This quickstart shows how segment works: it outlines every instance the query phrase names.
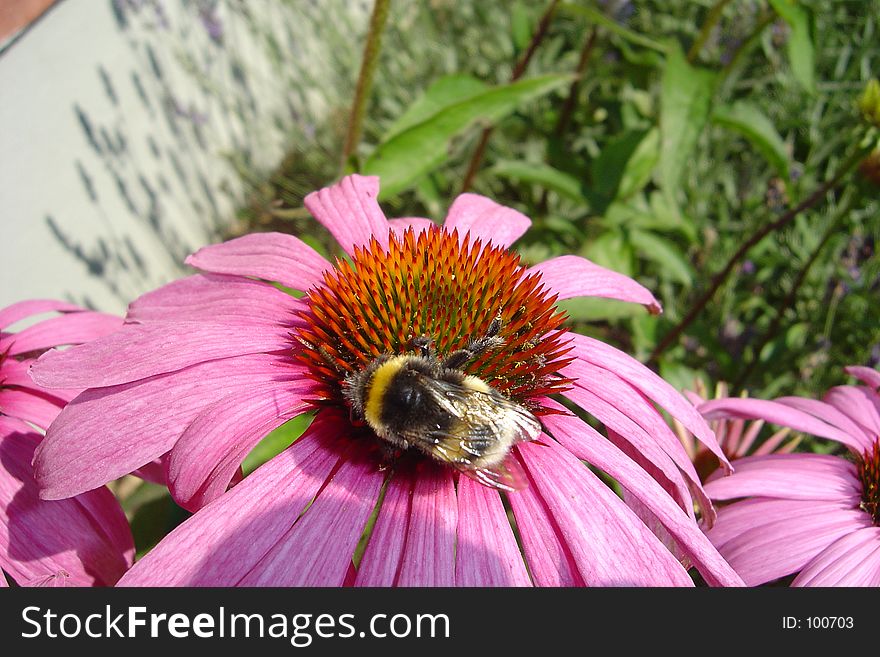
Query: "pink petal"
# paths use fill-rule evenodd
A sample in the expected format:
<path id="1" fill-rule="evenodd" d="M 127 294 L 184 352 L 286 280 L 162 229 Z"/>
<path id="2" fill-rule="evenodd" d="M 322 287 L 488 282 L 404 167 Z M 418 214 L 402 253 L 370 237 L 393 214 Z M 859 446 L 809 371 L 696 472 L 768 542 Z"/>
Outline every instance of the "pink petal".
<path id="1" fill-rule="evenodd" d="M 44 499 L 68 497 L 96 487 L 130 472 L 152 461 L 169 450 L 194 418 L 217 399 L 267 380 L 282 379 L 288 371 L 295 374 L 299 369 L 287 367 L 274 356 L 252 355 L 198 364 L 178 372 L 123 385 L 85 391 L 65 408 L 52 425 L 38 450 L 34 466 Z"/>
<path id="2" fill-rule="evenodd" d="M 533 485 L 509 495 L 509 501 L 515 518 L 527 563 L 535 585 L 543 587 L 563 587 L 584 586 L 585 582 L 580 573 L 572 552 L 565 542 L 557 523 L 543 499 L 537 493 Z"/>
<path id="3" fill-rule="evenodd" d="M 823 400 L 841 411 L 857 422 L 868 431 L 869 435 L 876 436 L 880 435 L 880 397 L 872 390 L 863 386 L 836 386 L 826 392 Z"/>
<path id="4" fill-rule="evenodd" d="M 705 485 L 706 492 L 714 499 L 725 500 L 752 496 L 775 497 L 793 500 L 820 500 L 846 502 L 854 502 L 860 498 L 861 486 L 854 464 L 839 457 L 816 454 L 770 454 L 770 455 L 746 457 L 737 461 L 737 469 L 734 474 L 713 479 Z"/>
<path id="5" fill-rule="evenodd" d="M 531 582 L 500 497 L 499 493 L 473 481 L 466 477 L 460 477 L 458 487 L 458 530 L 456 548 L 456 586 L 531 586 Z"/>
<path id="6" fill-rule="evenodd" d="M 710 538 L 730 564 L 749 586 L 756 586 L 799 571 L 836 540 L 871 523 L 870 517 L 866 513 L 853 509 L 830 510 L 827 506 L 810 501 L 778 501 L 774 507 L 764 504 L 760 515 L 743 513 L 734 521 L 735 528 L 728 528 L 730 510 L 753 500 L 749 500 L 721 509 L 715 526 L 709 533 Z M 723 542 L 719 540 L 721 535 L 729 536 Z M 753 512 L 758 507 L 750 506 Z"/>
<path id="7" fill-rule="evenodd" d="M 29 369 L 36 359 L 26 359 L 20 360 L 6 359 L 3 363 L 0 372 L 0 380 L 4 387 L 14 387 L 33 395 L 42 396 L 58 401 L 62 405 L 66 404 L 83 391 L 77 388 L 66 389 L 56 388 L 49 390 L 38 385 L 34 382 L 29 373 Z"/>
<path id="8" fill-rule="evenodd" d="M 0 353 L 8 351 L 11 356 L 34 351 L 43 350 L 62 345 L 79 344 L 111 333 L 122 327 L 122 318 L 112 315 L 94 312 L 77 312 L 54 317 L 35 324 L 17 333 L 4 335 L 0 340 Z"/>
<path id="9" fill-rule="evenodd" d="M 5 329 L 23 319 L 36 315 L 54 311 L 60 312 L 77 311 L 82 311 L 82 308 L 73 304 L 54 300 L 28 300 L 15 303 L 0 310 L 0 329 Z"/>
<path id="10" fill-rule="evenodd" d="M 880 372 L 873 368 L 858 366 L 849 366 L 844 368 L 845 372 L 861 381 L 868 386 L 875 390 L 880 388 Z"/>
<path id="11" fill-rule="evenodd" d="M 196 275 L 175 281 L 139 298 L 129 306 L 127 317 L 129 321 L 143 322 L 150 321 L 206 321 L 212 323 L 231 322 L 237 324 L 275 324 L 283 317 L 294 317 L 294 313 L 304 307 L 303 303 L 273 286 L 265 283 L 235 276 L 209 275 Z"/>
<path id="12" fill-rule="evenodd" d="M 637 462 L 643 462 L 643 468 L 650 464 L 651 472 L 655 479 L 666 481 L 676 491 L 675 498 L 683 503 L 690 498 L 689 489 L 684 477 L 697 484 L 699 479 L 691 461 L 685 457 L 678 455 L 671 449 L 673 456 L 663 449 L 656 435 L 632 418 L 627 412 L 632 412 L 626 403 L 603 387 L 601 396 L 576 384 L 564 393 L 567 398 L 595 417 L 618 436 L 633 447 L 627 451 L 622 443 L 615 441 L 616 445 L 625 452 L 632 451 L 631 458 Z M 712 507 L 707 497 L 703 504 L 707 509 Z M 659 434 L 662 439 L 668 431 L 668 427 Z M 640 417 L 645 411 L 640 408 L 636 417 Z M 651 423 L 656 423 L 657 418 L 651 418 Z M 667 436 L 665 442 L 671 446 Z"/>
<path id="13" fill-rule="evenodd" d="M 543 500 L 571 554 L 585 583 L 592 586 L 692 586 L 693 582 L 684 568 L 628 507 L 585 466 L 566 450 L 547 438 L 547 444 L 526 443 L 517 447 L 533 484 Z"/>
<path id="14" fill-rule="evenodd" d="M 565 255 L 546 260 L 529 268 L 527 274 L 540 273 L 543 284 L 561 300 L 571 298 L 588 296 L 608 298 L 642 304 L 654 315 L 662 312 L 661 305 L 651 292 L 630 277 L 602 267 L 582 257 L 571 255 Z"/>
<path id="15" fill-rule="evenodd" d="M 708 584 L 718 586 L 733 586 L 742 585 L 742 581 L 721 556 L 695 522 L 658 483 L 624 454 L 591 427 L 575 416 L 549 415 L 541 419 L 560 443 L 577 457 L 604 471 L 616 480 L 647 508 L 658 520 L 701 573 Z"/>
<path id="16" fill-rule="evenodd" d="M 21 584 L 62 571 L 68 573 L 71 583 L 79 586 L 112 585 L 132 563 L 134 552 L 133 542 L 126 518 L 113 495 L 104 487 L 73 499 L 48 502 L 39 499 L 37 486 L 33 479 L 31 460 L 41 437 L 25 425 L 11 418 L 0 416 L 0 523 L 0 567 Z"/>
<path id="17" fill-rule="evenodd" d="M 354 582 L 355 586 L 372 587 L 390 587 L 396 583 L 404 551 L 410 514 L 412 492 L 415 478 L 407 473 L 395 471 L 387 486 L 383 502 Z"/>
<path id="18" fill-rule="evenodd" d="M 410 227 L 416 235 L 437 225 L 429 219 L 418 217 L 408 217 L 406 218 L 397 218 L 388 220 L 392 233 L 400 239 Z"/>
<path id="19" fill-rule="evenodd" d="M 570 355 L 610 371 L 641 392 L 660 406 L 685 427 L 718 458 L 723 467 L 729 469 L 729 464 L 720 447 L 711 429 L 697 410 L 669 384 L 648 368 L 630 356 L 598 340 L 574 333 L 568 333 L 573 347 Z"/>
<path id="20" fill-rule="evenodd" d="M 808 564 L 792 582 L 792 586 L 799 587 L 807 586 L 824 587 L 873 587 L 880 586 L 880 527 L 866 527 L 844 536 L 832 544 Z"/>
<path id="21" fill-rule="evenodd" d="M 351 563 L 353 553 L 377 500 L 384 477 L 374 458 L 363 458 L 363 449 L 361 456 L 345 462 L 332 477 L 306 512 L 260 561 L 238 585 L 245 586 L 341 586 Z"/>
<path id="22" fill-rule="evenodd" d="M 408 530 L 397 585 L 402 587 L 425 586 L 455 586 L 455 543 L 457 520 L 457 504 L 451 468 L 441 467 L 426 463 L 424 469 L 418 473 L 414 487 Z"/>
<path id="23" fill-rule="evenodd" d="M 33 392 L 0 387 L 0 408 L 5 415 L 12 416 L 31 423 L 45 430 L 57 416 L 60 412 L 63 402 Z"/>
<path id="24" fill-rule="evenodd" d="M 344 178 L 337 184 L 311 193 L 304 198 L 304 205 L 320 224 L 326 227 L 346 253 L 352 255 L 355 246 L 367 246 L 371 238 L 375 238 L 383 248 L 387 248 L 389 231 L 388 222 L 377 201 L 379 190 L 379 178 L 374 176 L 351 175 Z"/>
<path id="25" fill-rule="evenodd" d="M 835 440 L 856 449 L 861 442 L 847 433 L 790 406 L 779 402 L 745 398 L 727 398 L 707 402 L 699 407 L 700 413 L 708 420 L 731 418 L 758 419 L 815 435 Z"/>
<path id="26" fill-rule="evenodd" d="M 280 283 L 293 289 L 305 291 L 323 280 L 323 272 L 331 268 L 331 264 L 309 246 L 292 235 L 279 233 L 253 233 L 220 244 L 204 247 L 186 259 L 186 263 L 205 272 L 254 277 Z"/>
<path id="27" fill-rule="evenodd" d="M 170 324 L 156 322 L 147 324 L 130 324 L 113 334 L 74 348 L 49 352 L 40 357 L 31 369 L 31 375 L 35 382 L 45 387 L 94 388 L 119 385 L 175 371 L 204 362 L 249 354 L 267 353 L 289 349 L 291 345 L 290 328 L 279 323 L 273 326 L 251 326 L 224 324 L 207 324 L 203 322 L 181 322 Z"/>
<path id="28" fill-rule="evenodd" d="M 450 232 L 456 228 L 461 239 L 469 232 L 471 241 L 481 239 L 484 244 L 490 242 L 497 246 L 508 247 L 526 232 L 531 224 L 531 220 L 523 214 L 511 208 L 501 205 L 486 197 L 470 193 L 458 195 L 450 208 L 444 222 L 444 228 Z"/>
<path id="29" fill-rule="evenodd" d="M 823 401 L 791 396 L 793 397 L 783 397 L 773 400 L 779 403 L 812 415 L 835 428 L 841 430 L 844 434 L 848 434 L 852 442 L 865 448 L 873 444 L 874 437 L 863 427 L 847 415 L 830 404 Z"/>
<path id="30" fill-rule="evenodd" d="M 287 533 L 324 484 L 340 459 L 340 437 L 343 427 L 337 422 L 328 422 L 319 417 L 314 421 L 305 434 L 289 448 L 263 465 L 230 491 L 202 509 L 172 531 L 128 572 L 119 582 L 119 586 L 233 586 L 239 583 L 253 568 Z"/>
<path id="31" fill-rule="evenodd" d="M 790 429 L 785 428 L 776 432 L 765 441 L 754 451 L 753 455 L 758 456 L 774 453 L 787 453 L 796 445 L 797 439 L 784 446 L 779 449 L 780 444 L 791 434 Z M 754 424 L 759 424 L 759 421 Z"/>
<path id="32" fill-rule="evenodd" d="M 195 511 L 224 493 L 243 460 L 262 438 L 289 419 L 306 411 L 310 406 L 302 397 L 315 387 L 313 380 L 304 377 L 299 380 L 283 382 L 272 381 L 249 386 L 244 391 L 237 391 L 207 406 L 185 430 L 170 452 L 167 467 L 167 478 L 172 495 L 179 504 L 188 510 Z"/>

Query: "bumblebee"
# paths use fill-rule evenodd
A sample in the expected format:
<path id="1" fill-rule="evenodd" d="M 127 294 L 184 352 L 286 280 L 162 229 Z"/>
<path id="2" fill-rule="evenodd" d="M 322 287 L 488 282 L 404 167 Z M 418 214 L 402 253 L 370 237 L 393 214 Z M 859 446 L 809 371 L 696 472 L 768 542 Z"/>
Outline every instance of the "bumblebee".
<path id="1" fill-rule="evenodd" d="M 541 431 L 541 425 L 531 412 L 503 395 L 480 378 L 467 374 L 461 369 L 466 363 L 485 351 L 503 345 L 503 339 L 497 336 L 500 324 L 496 319 L 485 336 L 470 342 L 466 348 L 458 350 L 441 359 L 433 352 L 430 339 L 422 337 L 412 341 L 418 354 L 380 355 L 363 370 L 347 377 L 343 393 L 350 404 L 353 420 L 365 422 L 378 437 L 393 447 L 405 450 L 414 448 L 437 461 L 451 466 L 482 484 L 497 489 L 511 491 L 525 486 L 525 478 L 516 462 L 507 456 L 514 444 L 535 439 Z"/>

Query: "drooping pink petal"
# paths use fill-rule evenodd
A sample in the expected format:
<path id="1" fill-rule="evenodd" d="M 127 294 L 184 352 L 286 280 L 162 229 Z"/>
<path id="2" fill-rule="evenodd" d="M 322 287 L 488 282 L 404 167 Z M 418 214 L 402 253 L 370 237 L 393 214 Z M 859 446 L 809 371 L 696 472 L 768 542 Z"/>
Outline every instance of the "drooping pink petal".
<path id="1" fill-rule="evenodd" d="M 501 205 L 486 197 L 468 192 L 458 196 L 449 209 L 443 225 L 450 232 L 456 228 L 461 239 L 469 232 L 471 241 L 481 239 L 484 244 L 490 242 L 497 246 L 508 247 L 526 232 L 532 221 L 517 210 Z"/>
<path id="2" fill-rule="evenodd" d="M 868 386 L 875 390 L 880 388 L 880 372 L 873 368 L 861 366 L 848 366 L 843 369 L 850 375 L 858 379 Z"/>
<path id="3" fill-rule="evenodd" d="M 534 584 L 541 587 L 584 586 L 585 584 L 571 551 L 565 542 L 559 527 L 547 504 L 537 493 L 533 485 L 511 494 L 508 498 L 518 527 L 523 549 Z"/>
<path id="4" fill-rule="evenodd" d="M 651 292 L 631 278 L 598 265 L 580 256 L 565 255 L 546 260 L 529 268 L 527 274 L 540 273 L 543 284 L 561 300 L 571 298 L 589 296 L 607 298 L 642 304 L 654 315 L 662 312 L 661 305 Z"/>
<path id="5" fill-rule="evenodd" d="M 739 513 L 734 521 L 730 515 L 739 505 L 762 500 L 746 500 L 721 509 L 715 526 L 708 535 L 724 557 L 749 586 L 756 586 L 799 571 L 820 553 L 839 538 L 871 524 L 870 516 L 860 510 L 842 508 L 837 504 L 798 500 L 772 500 L 762 505 L 763 514 L 756 516 L 754 504 L 748 508 L 749 513 Z"/>
<path id="6" fill-rule="evenodd" d="M 553 517 L 585 583 L 592 586 L 692 586 L 693 582 L 684 568 L 628 507 L 580 461 L 549 438 L 545 438 L 546 443 L 525 443 L 518 447 L 531 481 Z"/>
<path id="7" fill-rule="evenodd" d="M 351 563 L 355 548 L 378 498 L 384 475 L 377 467 L 375 460 L 361 456 L 344 462 L 320 492 L 316 500 L 293 526 L 238 584 L 242 586 L 341 586 Z"/>
<path id="8" fill-rule="evenodd" d="M 45 395 L 36 394 L 31 391 L 18 390 L 10 388 L 0 387 L 0 408 L 4 414 L 29 422 L 43 429 L 47 428 L 60 412 L 64 403 L 59 400 L 55 400 Z"/>
<path id="9" fill-rule="evenodd" d="M 418 472 L 413 492 L 408 530 L 397 585 L 402 587 L 425 586 L 455 586 L 455 545 L 457 520 L 457 504 L 451 468 L 446 468 L 425 464 L 425 469 Z"/>
<path id="10" fill-rule="evenodd" d="M 797 409 L 813 416 L 851 436 L 853 444 L 869 447 L 873 443 L 874 437 L 863 427 L 847 415 L 830 404 L 823 401 L 799 397 L 792 396 L 779 398 L 773 401 Z"/>
<path id="11" fill-rule="evenodd" d="M 735 454 L 737 458 L 746 455 L 761 431 L 765 423 L 761 420 L 754 421 L 749 424 L 749 429 L 742 436 L 742 428 L 745 424 L 745 420 L 733 420 L 722 424 L 731 424 L 736 423 L 740 428 L 741 439 L 736 446 Z M 763 443 L 759 449 L 764 448 L 766 453 L 772 452 L 776 445 L 783 437 L 790 432 L 787 428 L 773 435 L 773 441 L 768 440 Z M 780 434 L 782 435 L 777 440 L 776 436 Z"/>
<path id="12" fill-rule="evenodd" d="M 789 428 L 783 428 L 775 433 L 762 443 L 758 448 L 754 450 L 753 455 L 758 456 L 774 453 L 789 453 L 796 445 L 798 441 L 793 441 L 786 445 L 780 448 L 781 443 L 791 434 Z"/>
<path id="13" fill-rule="evenodd" d="M 699 411 L 709 420 L 722 419 L 733 417 L 748 419 L 763 419 L 769 422 L 822 437 L 836 440 L 856 450 L 861 442 L 847 433 L 807 413 L 778 402 L 747 398 L 727 398 L 709 401 L 699 407 Z"/>
<path id="14" fill-rule="evenodd" d="M 331 264 L 307 244 L 292 235 L 279 233 L 252 233 L 247 235 L 215 245 L 204 247 L 186 259 L 186 263 L 205 272 L 254 277 L 280 283 L 293 289 L 305 291 L 323 280 L 322 273 L 331 268 Z"/>
<path id="15" fill-rule="evenodd" d="M 576 417 L 555 414 L 543 417 L 543 423 L 563 445 L 577 457 L 604 471 L 615 479 L 648 509 L 658 520 L 701 573 L 708 584 L 716 586 L 742 586 L 742 581 L 721 556 L 695 522 L 652 477 L 591 427 Z"/>
<path id="16" fill-rule="evenodd" d="M 0 385 L 7 387 L 14 387 L 36 395 L 46 395 L 66 404 L 83 391 L 78 388 L 54 388 L 50 391 L 40 386 L 34 382 L 29 373 L 30 365 L 34 363 L 35 359 L 18 360 L 8 359 L 2 364 L 2 373 L 0 373 Z"/>
<path id="17" fill-rule="evenodd" d="M 179 322 L 170 327 L 163 323 L 130 324 L 115 333 L 74 348 L 47 352 L 31 367 L 31 376 L 37 383 L 45 387 L 82 388 L 94 388 L 119 385 L 175 371 L 204 362 L 243 355 L 275 352 L 291 348 L 290 327 L 281 325 L 265 326 L 222 324 L 209 324 L 202 322 Z"/>
<path id="18" fill-rule="evenodd" d="M 82 343 L 113 332 L 122 326 L 122 318 L 109 314 L 93 312 L 76 312 L 53 317 L 28 327 L 16 333 L 4 335 L 0 340 L 0 353 L 8 352 L 12 356 L 33 351 L 48 349 L 56 346 Z"/>
<path id="19" fill-rule="evenodd" d="M 530 586 L 531 582 L 500 497 L 498 492 L 481 485 L 466 477 L 460 477 L 458 484 L 458 530 L 456 548 L 456 585 L 469 587 L 482 586 Z"/>
<path id="20" fill-rule="evenodd" d="M 855 501 L 860 498 L 861 488 L 855 465 L 838 457 L 818 454 L 770 454 L 762 456 L 751 456 L 737 460 L 737 470 L 733 475 L 714 478 L 705 485 L 706 492 L 714 499 L 726 500 L 752 496 L 773 497 L 795 500 Z"/>
<path id="21" fill-rule="evenodd" d="M 131 474 L 144 480 L 167 488 L 166 463 L 168 455 L 166 454 L 134 470 Z"/>
<path id="22" fill-rule="evenodd" d="M 337 421 L 327 422 L 318 417 L 301 438 L 289 448 L 263 465 L 230 491 L 196 513 L 166 536 L 120 580 L 119 586 L 233 586 L 239 583 L 253 568 L 286 534 L 306 507 L 314 498 L 340 459 L 339 439 L 345 427 Z"/>
<path id="23" fill-rule="evenodd" d="M 391 232 L 400 239 L 408 229 L 412 228 L 416 236 L 420 233 L 436 225 L 434 222 L 427 218 L 415 217 L 400 218 L 388 219 L 388 223 L 391 229 Z"/>
<path id="24" fill-rule="evenodd" d="M 34 466 L 44 499 L 56 499 L 79 494 L 126 474 L 154 460 L 169 450 L 194 418 L 217 399 L 263 381 L 275 379 L 283 381 L 286 372 L 294 370 L 271 355 L 251 355 L 198 364 L 170 375 L 162 375 L 118 386 L 87 390 L 69 404 L 52 424 L 38 450 Z"/>
<path id="25" fill-rule="evenodd" d="M 827 391 L 823 400 L 841 411 L 857 422 L 868 431 L 869 435 L 876 436 L 880 435 L 880 398 L 875 391 L 863 386 L 836 386 Z"/>
<path id="26" fill-rule="evenodd" d="M 656 478 L 665 480 L 676 492 L 673 497 L 683 504 L 690 496 L 683 472 L 673 458 L 663 450 L 653 434 L 617 407 L 617 398 L 609 395 L 602 397 L 576 384 L 565 392 L 565 396 L 597 419 L 632 447 L 629 451 L 619 441 L 615 441 L 616 446 L 627 453 L 632 452 L 631 457 L 638 462 L 643 460 L 642 467 L 647 469 L 647 463 L 652 466 L 651 474 Z M 693 465 L 689 459 L 677 458 L 682 467 L 693 470 Z M 700 482 L 695 471 L 687 477 L 694 482 Z M 712 508 L 706 497 L 703 506 Z"/>
<path id="27" fill-rule="evenodd" d="M 394 585 L 397 580 L 404 550 L 410 517 L 411 499 L 415 478 L 408 473 L 395 472 L 388 483 L 381 508 L 365 551 L 354 582 L 355 586 L 372 587 L 389 587 Z"/>
<path id="28" fill-rule="evenodd" d="M 815 586 L 820 587 L 873 587 L 880 586 L 880 527 L 873 526 L 860 529 L 837 540 L 822 552 L 807 565 L 792 582 L 793 587 Z"/>
<path id="29" fill-rule="evenodd" d="M 63 312 L 82 311 L 82 308 L 73 304 L 54 300 L 44 300 L 29 300 L 15 303 L 0 310 L 0 329 L 5 329 L 23 319 L 39 314 L 56 311 Z"/>
<path id="30" fill-rule="evenodd" d="M 269 325 L 277 324 L 281 317 L 295 318 L 294 313 L 304 307 L 303 303 L 271 285 L 237 276 L 211 275 L 200 274 L 178 280 L 141 296 L 128 307 L 127 320 L 139 322 L 158 321 L 204 321 L 212 323 L 257 324 Z"/>
<path id="31" fill-rule="evenodd" d="M 304 200 L 304 205 L 319 223 L 326 227 L 347 254 L 352 255 L 355 246 L 367 246 L 373 236 L 384 249 L 388 244 L 389 226 L 386 218 L 377 201 L 380 186 L 378 177 L 370 176 L 351 175 L 344 178 L 337 184 L 308 194 Z"/>
<path id="32" fill-rule="evenodd" d="M 73 499 L 48 502 L 40 500 L 32 472 L 31 461 L 40 436 L 24 424 L 8 417 L 0 416 L 0 513 L 0 567 L 21 585 L 63 571 L 67 573 L 71 584 L 81 586 L 112 585 L 133 562 L 134 546 L 127 520 L 112 494 L 104 487 Z"/>
<path id="33" fill-rule="evenodd" d="M 306 411 L 310 406 L 303 398 L 314 386 L 313 380 L 304 376 L 298 380 L 283 382 L 271 381 L 247 386 L 207 406 L 189 425 L 171 450 L 167 464 L 167 477 L 169 488 L 175 500 L 186 509 L 195 511 L 225 492 L 242 461 L 258 442 L 271 431 L 293 417 Z"/>
<path id="34" fill-rule="evenodd" d="M 578 334 L 570 333 L 572 349 L 569 355 L 613 372 L 660 406 L 685 427 L 718 458 L 725 470 L 731 468 L 711 429 L 698 411 L 668 383 L 644 365 L 621 351 L 600 341 Z"/>

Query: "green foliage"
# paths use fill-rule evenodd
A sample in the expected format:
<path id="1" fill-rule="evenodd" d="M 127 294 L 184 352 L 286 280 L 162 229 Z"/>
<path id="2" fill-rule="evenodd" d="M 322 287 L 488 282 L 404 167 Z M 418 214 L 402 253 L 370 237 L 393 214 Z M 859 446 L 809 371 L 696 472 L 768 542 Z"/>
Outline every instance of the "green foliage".
<path id="1" fill-rule="evenodd" d="M 718 23 L 702 30 L 714 3 L 668 2 L 561 2 L 522 78 L 511 84 L 511 72 L 528 47 L 548 3 L 538 0 L 492 1 L 401 5 L 390 19 L 359 155 L 361 172 L 382 175 L 383 201 L 390 216 L 429 216 L 439 221 L 457 193 L 483 127 L 494 126 L 473 190 L 517 208 L 532 218 L 534 227 L 515 245 L 528 263 L 572 252 L 634 277 L 660 297 L 665 313 L 657 318 L 632 305 L 603 299 L 573 299 L 563 303 L 576 330 L 601 337 L 644 359 L 688 311 L 737 249 L 753 234 L 808 197 L 833 174 L 865 134 L 858 99 L 880 63 L 880 6 L 872 2 L 809 3 L 790 0 L 735 0 L 722 6 Z M 880 362 L 880 277 L 877 187 L 852 173 L 780 231 L 771 233 L 745 255 L 683 335 L 661 354 L 655 365 L 679 384 L 697 375 L 707 381 L 726 380 L 756 396 L 815 394 L 845 381 L 842 366 Z M 338 175 L 338 167 L 310 166 L 327 184 Z M 279 186 L 284 205 L 296 209 L 292 186 Z M 334 140 L 318 141 L 332 154 Z M 307 224 L 295 223 L 294 229 L 303 235 Z"/>
<path id="2" fill-rule="evenodd" d="M 441 166 L 449 157 L 454 141 L 470 130 L 490 125 L 510 114 L 521 104 L 557 89 L 569 79 L 564 75 L 547 75 L 486 89 L 473 83 L 463 84 L 460 78 L 450 82 L 442 79 L 426 91 L 425 99 L 421 99 L 400 119 L 404 127 L 396 126 L 398 131 L 377 147 L 363 165 L 363 173 L 381 176 L 382 184 L 380 199 L 393 196 L 409 188 L 422 176 Z"/>

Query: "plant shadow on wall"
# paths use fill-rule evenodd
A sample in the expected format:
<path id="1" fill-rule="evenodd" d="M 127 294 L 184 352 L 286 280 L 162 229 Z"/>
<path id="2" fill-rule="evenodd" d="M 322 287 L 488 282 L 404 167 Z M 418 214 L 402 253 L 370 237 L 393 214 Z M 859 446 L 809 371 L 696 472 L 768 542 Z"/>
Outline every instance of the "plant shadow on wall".
<path id="1" fill-rule="evenodd" d="M 347 10 L 339 2 L 337 26 L 321 33 L 324 13 L 320 8 L 277 1 L 264 3 L 259 10 L 243 3 L 207 0 L 151 2 L 109 0 L 81 11 L 98 14 L 117 30 L 108 40 L 113 45 L 97 55 L 92 78 L 101 93 L 73 97 L 68 115 L 75 138 L 85 146 L 70 158 L 93 229 L 86 229 L 80 210 L 67 203 L 48 208 L 42 217 L 50 236 L 114 297 L 125 305 L 139 293 L 185 273 L 183 262 L 187 255 L 235 230 L 235 213 L 247 182 L 274 167 L 292 141 L 302 144 L 328 107 L 344 104 L 351 82 L 347 79 L 357 48 L 342 41 L 342 32 L 362 29 L 358 10 Z M 72 287 L 58 293 L 89 307 L 97 304 Z"/>

